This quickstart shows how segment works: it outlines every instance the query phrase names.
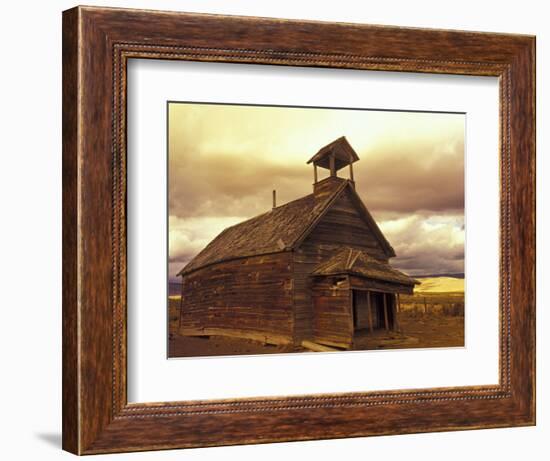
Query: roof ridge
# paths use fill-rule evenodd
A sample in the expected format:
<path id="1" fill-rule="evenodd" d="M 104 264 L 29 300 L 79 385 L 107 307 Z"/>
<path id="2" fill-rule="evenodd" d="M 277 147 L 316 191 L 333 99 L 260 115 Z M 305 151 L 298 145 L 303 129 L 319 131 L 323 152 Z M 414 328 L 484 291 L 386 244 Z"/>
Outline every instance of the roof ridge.
<path id="1" fill-rule="evenodd" d="M 213 239 L 178 272 L 179 277 L 214 263 L 252 256 L 287 251 L 292 248 L 295 242 L 302 233 L 303 229 L 308 228 L 317 215 L 315 208 L 317 207 L 313 193 L 310 193 L 265 212 L 242 221 L 226 228 Z M 323 203 L 322 210 L 327 206 L 328 201 Z M 326 198 L 330 198 L 333 194 L 329 194 Z"/>
<path id="2" fill-rule="evenodd" d="M 217 235 L 219 236 L 226 231 L 230 229 L 238 227 L 251 221 L 261 217 L 269 214 L 276 210 L 279 210 L 298 201 L 305 199 L 313 195 L 313 192 L 304 196 L 290 201 L 286 203 L 259 214 L 248 218 L 244 220 L 227 227 Z"/>

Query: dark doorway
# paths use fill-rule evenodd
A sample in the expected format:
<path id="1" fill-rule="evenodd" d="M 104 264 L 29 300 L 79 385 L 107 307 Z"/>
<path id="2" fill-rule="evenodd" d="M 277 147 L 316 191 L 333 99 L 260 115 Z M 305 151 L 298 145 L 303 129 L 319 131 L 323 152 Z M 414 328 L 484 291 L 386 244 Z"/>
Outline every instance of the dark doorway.
<path id="1" fill-rule="evenodd" d="M 388 329 L 393 329 L 394 320 L 393 309 L 394 296 L 390 293 L 377 292 L 373 291 L 353 290 L 353 322 L 354 330 L 361 330 L 370 329 L 377 330 L 386 328 L 386 315 L 387 316 Z M 369 317 L 369 305 L 370 307 L 370 320 Z M 385 303 L 386 305 L 386 314 L 385 313 Z"/>
<path id="2" fill-rule="evenodd" d="M 361 330 L 369 328 L 368 309 L 369 304 L 367 291 L 361 291 L 353 290 L 353 320 L 354 330 Z"/>

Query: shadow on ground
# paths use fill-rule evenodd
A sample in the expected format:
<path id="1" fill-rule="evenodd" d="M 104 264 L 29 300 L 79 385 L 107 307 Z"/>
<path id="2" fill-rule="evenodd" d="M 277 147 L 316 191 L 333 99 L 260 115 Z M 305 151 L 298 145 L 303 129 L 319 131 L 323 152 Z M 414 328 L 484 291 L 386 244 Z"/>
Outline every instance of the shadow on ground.
<path id="1" fill-rule="evenodd" d="M 62 437 L 61 433 L 38 433 L 37 432 L 36 437 L 46 443 L 57 448 L 61 449 L 62 443 Z"/>

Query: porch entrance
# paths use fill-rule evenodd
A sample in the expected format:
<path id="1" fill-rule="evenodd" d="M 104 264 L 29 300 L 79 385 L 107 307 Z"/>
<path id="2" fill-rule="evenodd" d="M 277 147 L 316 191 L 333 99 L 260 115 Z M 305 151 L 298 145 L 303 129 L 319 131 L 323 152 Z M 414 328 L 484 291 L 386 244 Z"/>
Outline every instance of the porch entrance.
<path id="1" fill-rule="evenodd" d="M 376 291 L 358 290 L 352 290 L 353 298 L 353 321 L 354 331 L 367 330 L 394 330 L 394 311 L 395 295 L 392 293 L 388 293 Z"/>

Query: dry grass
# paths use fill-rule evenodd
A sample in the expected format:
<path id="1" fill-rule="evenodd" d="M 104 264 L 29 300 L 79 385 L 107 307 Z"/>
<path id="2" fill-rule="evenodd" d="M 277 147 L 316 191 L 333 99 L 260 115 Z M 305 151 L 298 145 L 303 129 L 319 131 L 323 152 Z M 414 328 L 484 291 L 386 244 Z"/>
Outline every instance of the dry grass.
<path id="1" fill-rule="evenodd" d="M 464 316 L 464 292 L 417 292 L 412 295 L 401 295 L 400 300 L 401 312 L 413 315 L 431 315 L 438 314 L 450 316 Z"/>
<path id="2" fill-rule="evenodd" d="M 415 288 L 415 291 L 426 293 L 439 293 L 464 292 L 464 278 L 448 277 L 441 276 L 443 277 L 422 277 L 417 279 L 421 284 Z"/>

